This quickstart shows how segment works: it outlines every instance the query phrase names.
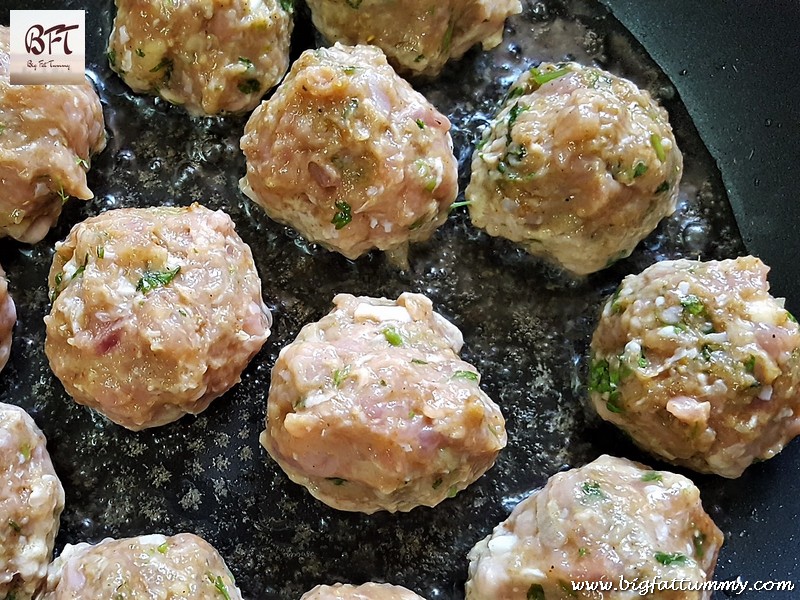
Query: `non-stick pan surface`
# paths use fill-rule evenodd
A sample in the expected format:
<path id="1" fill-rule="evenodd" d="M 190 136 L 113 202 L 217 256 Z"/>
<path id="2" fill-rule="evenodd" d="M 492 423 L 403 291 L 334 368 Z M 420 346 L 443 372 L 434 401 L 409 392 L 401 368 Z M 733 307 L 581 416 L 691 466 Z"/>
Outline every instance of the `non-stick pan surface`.
<path id="1" fill-rule="evenodd" d="M 399 273 L 377 254 L 352 262 L 307 244 L 290 230 L 274 224 L 236 190 L 245 166 L 238 145 L 245 118 L 195 119 L 157 99 L 133 95 L 105 63 L 104 50 L 115 8 L 108 0 L 91 5 L 67 1 L 67 8 L 87 8 L 89 68 L 104 101 L 110 145 L 94 162 L 89 181 L 96 200 L 68 204 L 58 227 L 34 248 L 4 240 L 0 252 L 20 314 L 11 361 L 0 377 L 0 400 L 27 407 L 48 436 L 51 453 L 68 494 L 56 552 L 66 543 L 155 532 L 193 531 L 207 538 L 225 557 L 247 598 L 294 600 L 318 582 L 382 580 L 408 586 L 431 600 L 462 598 L 469 548 L 510 512 L 515 504 L 560 469 L 580 465 L 605 452 L 651 462 L 620 435 L 585 411 L 585 354 L 600 303 L 622 277 L 658 260 L 681 256 L 724 258 L 752 251 L 772 265 L 776 294 L 790 296 L 788 307 L 798 311 L 795 229 L 800 225 L 796 198 L 797 78 L 792 72 L 800 8 L 791 2 L 606 1 L 655 56 L 666 75 L 603 4 L 587 0 L 524 2 L 524 14 L 511 20 L 503 45 L 488 55 L 474 50 L 436 81 L 416 86 L 452 120 L 463 189 L 468 177 L 471 148 L 499 98 L 521 70 L 544 59 L 594 61 L 649 88 L 669 110 L 687 165 L 678 212 L 642 243 L 632 257 L 586 279 L 572 280 L 505 243 L 473 229 L 460 208 L 431 241 L 412 250 L 410 270 Z M 465 332 L 465 357 L 481 369 L 485 390 L 501 405 L 508 422 L 509 444 L 493 470 L 472 487 L 434 509 L 417 509 L 408 514 L 367 516 L 337 512 L 317 502 L 280 472 L 258 445 L 271 369 L 280 347 L 292 340 L 304 323 L 322 317 L 336 291 L 393 297 L 406 290 L 422 291 Z M 71 401 L 51 373 L 43 353 L 43 317 L 49 309 L 45 281 L 54 246 L 80 219 L 114 207 L 188 203 L 194 200 L 230 213 L 253 250 L 275 321 L 274 333 L 244 374 L 240 384 L 200 416 L 142 433 L 130 433 Z M 773 460 L 752 467 L 737 481 L 689 474 L 701 488 L 705 506 L 726 535 L 716 579 L 791 580 L 800 585 L 798 522 L 800 447 L 795 443 Z M 314 43 L 313 33 L 302 6 L 299 10 L 294 54 Z M 745 594 L 754 598 L 795 598 L 798 592 Z M 58 3 L 42 1 L 4 8 L 54 8 Z"/>

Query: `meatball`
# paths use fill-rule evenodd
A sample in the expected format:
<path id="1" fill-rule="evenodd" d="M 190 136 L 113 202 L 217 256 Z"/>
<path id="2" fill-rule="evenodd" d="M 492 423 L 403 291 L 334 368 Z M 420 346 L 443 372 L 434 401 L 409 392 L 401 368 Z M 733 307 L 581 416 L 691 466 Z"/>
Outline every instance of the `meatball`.
<path id="1" fill-rule="evenodd" d="M 106 142 L 102 109 L 99 97 L 88 80 L 81 85 L 9 85 L 9 29 L 0 25 L 0 183 L 0 237 L 7 236 L 26 243 L 35 243 L 41 240 L 58 219 L 64 202 L 71 196 L 86 200 L 93 198 L 93 192 L 87 187 L 86 172 L 89 168 L 91 156 L 102 151 Z"/>
<path id="2" fill-rule="evenodd" d="M 338 583 L 331 586 L 325 585 L 319 585 L 302 596 L 300 600 L 426 600 L 420 596 L 403 587 L 386 584 L 368 583 L 358 586 Z"/>
<path id="3" fill-rule="evenodd" d="M 448 0 L 434 4 L 426 0 L 409 0 L 402 2 L 387 2 L 383 0 L 308 0 L 314 25 L 329 41 L 350 44 L 373 44 L 384 51 L 395 68 L 404 73 L 437 76 L 448 60 L 461 58 L 474 44 L 482 43 L 485 50 L 495 47 L 502 41 L 504 23 L 509 16 L 520 13 L 522 8 L 519 0 Z"/>
<path id="4" fill-rule="evenodd" d="M 87 544 L 67 545 L 48 570 L 46 586 L 39 598 L 43 600 L 93 600 L 103 598 L 118 600 L 132 600 L 140 598 L 157 598 L 161 600 L 175 600 L 189 598 L 196 600 L 241 600 L 242 596 L 222 557 L 209 543 L 194 534 L 183 533 L 170 537 L 157 534 L 119 540 L 107 539 L 96 545 Z"/>
<path id="5" fill-rule="evenodd" d="M 620 458 L 602 456 L 584 467 L 553 475 L 543 488 L 519 504 L 507 519 L 469 552 L 469 578 L 466 585 L 466 600 L 505 600 L 586 598 L 628 599 L 645 595 L 643 586 L 653 581 L 664 583 L 683 581 L 684 591 L 651 589 L 648 598 L 683 600 L 710 599 L 711 592 L 685 590 L 711 580 L 723 535 L 703 509 L 698 490 L 688 478 L 668 472 L 650 470 L 643 465 Z M 580 591 L 574 583 L 604 582 L 615 586 L 614 591 Z"/>
<path id="6" fill-rule="evenodd" d="M 732 478 L 738 477 L 752 462 L 773 457 L 800 432 L 800 329 L 794 317 L 768 292 L 767 267 L 756 257 L 746 257 L 733 260 L 702 262 L 688 260 L 666 261 L 653 265 L 638 275 L 628 276 L 605 305 L 591 343 L 590 397 L 600 416 L 622 428 L 644 449 L 675 464 Z"/>
<path id="7" fill-rule="evenodd" d="M 0 472 L 4 473 L 0 481 L 0 599 L 29 600 L 45 578 L 65 500 L 64 491 L 51 463 L 44 436 L 31 417 L 22 409 L 12 405 L 0 403 Z"/>
<path id="8" fill-rule="evenodd" d="M 595 272 L 630 254 L 637 244 L 655 228 L 661 219 L 675 211 L 683 162 L 664 109 L 658 106 L 648 93 L 626 80 L 596 68 L 569 63 L 556 65 L 545 64 L 524 73 L 513 85 L 501 109 L 486 131 L 473 157 L 471 182 L 465 191 L 472 223 L 494 236 L 500 236 L 522 245 L 530 254 L 545 258 L 578 275 Z"/>
<path id="9" fill-rule="evenodd" d="M 16 322 L 16 309 L 12 298 L 8 292 L 8 282 L 6 278 L 4 270 L 0 266 L 0 371 L 4 368 L 7 363 L 11 350 L 12 336 L 13 328 Z"/>
<path id="10" fill-rule="evenodd" d="M 227 0 L 223 2 L 210 2 L 206 0 L 182 0 L 178 2 L 158 0 L 116 0 L 117 12 L 108 46 L 108 58 L 111 66 L 135 92 L 158 94 L 172 104 L 182 105 L 192 115 L 247 112 L 256 107 L 264 94 L 279 82 L 288 68 L 290 38 L 293 25 L 291 4 L 283 0 Z"/>
<path id="11" fill-rule="evenodd" d="M 427 240 L 446 219 L 450 207 L 458 192 L 457 163 L 452 150 L 449 121 L 393 71 L 380 50 L 366 46 L 349 47 L 338 45 L 332 48 L 303 52 L 273 97 L 258 108 L 247 123 L 241 145 L 247 159 L 247 173 L 240 184 L 244 193 L 264 208 L 272 219 L 295 228 L 306 238 L 353 259 L 374 248 L 398 252 L 398 262 L 403 263 L 408 242 Z"/>
<path id="12" fill-rule="evenodd" d="M 239 381 L 240 374 L 268 337 L 272 318 L 261 297 L 261 283 L 249 248 L 236 233 L 229 215 L 194 204 L 188 208 L 117 209 L 91 218 L 75 226 L 65 241 L 58 244 L 49 276 L 52 308 L 46 320 L 45 351 L 52 369 L 74 400 L 98 410 L 116 423 L 134 431 L 175 421 L 186 413 L 197 414 Z"/>
<path id="13" fill-rule="evenodd" d="M 273 369 L 268 400 L 266 428 L 259 440 L 292 481 L 307 487 L 312 495 L 336 509 L 372 513 L 379 510 L 408 511 L 419 505 L 433 506 L 467 487 L 491 467 L 506 442 L 505 423 L 499 408 L 480 388 L 477 370 L 457 356 L 463 342 L 460 330 L 432 310 L 432 302 L 420 294 L 404 293 L 395 301 L 339 294 L 334 299 L 335 309 L 318 322 L 304 326 L 294 342 L 283 348 Z"/>

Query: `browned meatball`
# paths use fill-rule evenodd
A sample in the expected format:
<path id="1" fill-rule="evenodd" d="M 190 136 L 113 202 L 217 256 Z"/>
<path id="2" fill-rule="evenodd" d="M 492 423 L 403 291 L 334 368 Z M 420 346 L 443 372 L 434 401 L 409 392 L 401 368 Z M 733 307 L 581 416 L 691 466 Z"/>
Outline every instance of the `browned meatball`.
<path id="1" fill-rule="evenodd" d="M 39 597 L 40 600 L 138 600 L 145 599 L 172 600 L 243 600 L 225 561 L 214 548 L 203 539 L 193 534 L 182 533 L 171 537 L 156 534 L 118 540 L 106 539 L 96 545 L 87 544 L 67 545 L 48 570 L 46 586 Z"/>
<path id="2" fill-rule="evenodd" d="M 390 0 L 308 0 L 314 24 L 329 41 L 350 44 L 371 44 L 381 48 L 395 67 L 405 73 L 436 76 L 448 60 L 459 58 L 476 43 L 482 43 L 485 51 L 501 43 L 506 18 L 522 11 L 520 0 L 440 0 L 434 3 L 429 0 L 405 0 L 401 2 Z"/>
<path id="3" fill-rule="evenodd" d="M 577 274 L 593 273 L 630 254 L 638 243 L 655 228 L 662 218 L 674 212 L 683 162 L 665 111 L 649 95 L 629 81 L 593 67 L 568 63 L 544 64 L 523 74 L 515 83 L 473 157 L 471 182 L 465 191 L 472 223 L 491 234 L 517 242 L 533 255 L 543 257 Z"/>
<path id="4" fill-rule="evenodd" d="M 206 0 L 116 0 L 117 12 L 108 47 L 108 56 L 111 66 L 133 90 L 142 93 L 156 93 L 171 103 L 181 105 L 192 115 L 245 112 L 254 108 L 265 93 L 281 80 L 289 64 L 289 44 L 293 25 L 291 3 L 284 0 L 226 0 L 213 2 Z"/>
<path id="5" fill-rule="evenodd" d="M 554 475 L 543 488 L 517 506 L 507 520 L 496 527 L 491 535 L 476 545 L 469 554 L 469 578 L 466 585 L 466 600 L 596 600 L 629 600 L 643 596 L 661 600 L 708 600 L 712 592 L 688 589 L 712 580 L 718 552 L 723 542 L 723 535 L 703 509 L 698 489 L 685 477 L 664 471 L 653 471 L 643 465 L 620 458 L 603 456 L 583 467 Z M 580 590 L 573 583 L 603 582 L 616 588 L 601 592 Z M 648 589 L 643 587 L 649 583 L 685 582 L 684 589 Z"/>
<path id="6" fill-rule="evenodd" d="M 240 239 L 228 214 L 195 204 L 188 208 L 121 209 L 109 211 L 75 226 L 65 241 L 58 244 L 48 280 L 53 301 L 50 315 L 45 318 L 47 335 L 44 348 L 53 371 L 76 402 L 95 408 L 120 425 L 135 430 L 169 423 L 188 413 L 197 414 L 239 381 L 241 372 L 267 339 L 272 318 L 262 299 L 261 284 L 249 247 Z"/>
<path id="7" fill-rule="evenodd" d="M 460 330 L 432 310 L 432 302 L 420 294 L 404 293 L 395 301 L 339 294 L 334 299 L 335 309 L 320 321 L 304 327 L 295 341 L 282 350 L 272 372 L 265 429 L 260 442 L 292 480 L 306 487 L 314 496 L 337 509 L 370 513 L 380 510 L 408 511 L 417 506 L 434 506 L 468 486 L 490 468 L 506 442 L 505 422 L 498 406 L 480 389 L 478 372 L 457 356 L 463 343 Z"/>
<path id="8" fill-rule="evenodd" d="M 590 396 L 601 417 L 621 427 L 643 448 L 669 461 L 702 472 L 711 472 L 727 477 L 738 477 L 753 461 L 771 458 L 800 432 L 800 328 L 792 315 L 768 293 L 767 268 L 758 258 L 746 257 L 733 260 L 702 262 L 687 260 L 667 261 L 655 264 L 638 275 L 628 276 L 605 305 L 591 344 Z"/>
<path id="9" fill-rule="evenodd" d="M 358 586 L 338 583 L 330 586 L 326 585 L 317 586 L 302 596 L 300 600 L 426 600 L 420 596 L 403 587 L 386 584 L 368 583 Z"/>
<path id="10" fill-rule="evenodd" d="M 0 371 L 4 368 L 8 361 L 11 349 L 13 328 L 16 322 L 16 309 L 13 300 L 8 291 L 8 282 L 1 266 L 0 268 Z"/>
<path id="11" fill-rule="evenodd" d="M 258 108 L 247 123 L 241 145 L 247 159 L 247 174 L 241 181 L 242 190 L 274 219 L 298 230 L 306 238 L 353 259 L 374 248 L 397 252 L 399 263 L 403 263 L 408 242 L 427 240 L 446 219 L 449 208 L 458 193 L 457 164 L 453 155 L 449 121 L 393 71 L 380 50 L 367 46 L 349 47 L 338 45 L 332 48 L 303 52 L 273 97 Z"/>
<path id="12" fill-rule="evenodd" d="M 53 549 L 55 538 L 59 528 L 59 518 L 64 507 L 64 491 L 51 462 L 44 435 L 26 412 L 16 406 L 0 403 L 0 598 L 7 600 L 30 600 L 44 579 Z"/>
<path id="13" fill-rule="evenodd" d="M 35 243 L 41 240 L 58 219 L 64 202 L 71 196 L 85 200 L 93 198 L 92 191 L 87 187 L 86 172 L 89 168 L 91 156 L 102 151 L 106 142 L 102 109 L 99 97 L 88 81 L 81 85 L 9 85 L 9 35 L 7 27 L 0 26 L 0 183 L 0 237 L 7 236 L 28 243 Z"/>

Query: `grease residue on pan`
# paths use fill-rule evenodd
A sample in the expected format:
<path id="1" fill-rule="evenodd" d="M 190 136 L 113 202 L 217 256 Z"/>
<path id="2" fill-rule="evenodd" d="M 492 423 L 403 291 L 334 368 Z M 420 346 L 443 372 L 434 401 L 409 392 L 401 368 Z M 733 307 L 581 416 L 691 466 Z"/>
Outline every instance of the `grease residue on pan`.
<path id="1" fill-rule="evenodd" d="M 102 96 L 110 138 L 107 150 L 96 159 L 89 178 L 95 201 L 68 203 L 59 225 L 44 242 L 32 248 L 2 240 L 0 252 L 20 314 L 11 361 L 0 381 L 0 399 L 26 406 L 47 435 L 52 456 L 68 493 L 58 545 L 154 532 L 172 534 L 189 530 L 205 537 L 224 555 L 246 597 L 293 599 L 320 582 L 386 580 L 406 586 L 432 600 L 463 598 L 467 551 L 513 508 L 518 501 L 559 469 L 582 464 L 605 451 L 640 458 L 625 441 L 584 413 L 585 353 L 600 303 L 622 277 L 660 259 L 685 256 L 719 259 L 745 252 L 714 162 L 706 151 L 672 85 L 625 30 L 599 4 L 588 0 L 525 2 L 523 14 L 510 20 L 503 44 L 488 54 L 473 49 L 462 61 L 449 65 L 441 79 L 416 85 L 452 121 L 462 191 L 467 184 L 472 147 L 510 83 L 523 70 L 543 60 L 575 59 L 603 66 L 646 87 L 668 108 L 687 166 L 677 213 L 641 244 L 632 257 L 583 280 L 568 279 L 503 240 L 493 239 L 469 225 L 465 209 L 458 209 L 431 242 L 412 248 L 410 271 L 398 272 L 378 253 L 353 262 L 304 242 L 295 233 L 270 221 L 237 190 L 245 164 L 237 144 L 246 118 L 191 118 L 162 100 L 132 95 L 105 63 L 103 52 L 114 12 L 109 0 L 87 15 L 90 70 Z M 406 290 L 422 292 L 465 333 L 465 359 L 480 367 L 485 390 L 503 407 L 510 441 L 495 467 L 480 481 L 437 509 L 418 509 L 408 514 L 364 516 L 333 511 L 290 482 L 258 445 L 271 369 L 280 348 L 293 339 L 303 324 L 324 315 L 335 292 L 394 297 Z M 49 308 L 45 281 L 54 246 L 77 221 L 111 208 L 165 204 L 187 205 L 195 200 L 231 214 L 243 239 L 251 245 L 276 324 L 271 338 L 243 375 L 242 382 L 201 416 L 138 434 L 124 430 L 71 401 L 51 373 L 43 353 L 43 318 Z M 724 513 L 726 488 L 714 485 L 706 502 L 714 517 Z M 312 39 L 306 14 L 300 14 L 295 41 L 301 45 Z"/>

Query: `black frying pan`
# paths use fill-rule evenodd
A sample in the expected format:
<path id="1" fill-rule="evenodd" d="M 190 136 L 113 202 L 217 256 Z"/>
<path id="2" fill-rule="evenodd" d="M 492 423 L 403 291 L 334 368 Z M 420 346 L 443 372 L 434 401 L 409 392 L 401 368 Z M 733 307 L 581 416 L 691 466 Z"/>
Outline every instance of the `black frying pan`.
<path id="1" fill-rule="evenodd" d="M 440 81 L 418 85 L 453 121 L 464 189 L 475 132 L 505 90 L 511 72 L 542 58 L 561 58 L 572 50 L 555 43 L 540 53 L 528 52 L 531 28 L 549 27 L 557 19 L 597 33 L 602 44 L 588 49 L 608 67 L 653 90 L 669 110 L 687 160 L 687 185 L 680 216 L 667 221 L 628 259 L 583 281 L 571 281 L 504 243 L 474 231 L 461 208 L 431 242 L 412 251 L 410 272 L 397 273 L 375 254 L 354 263 L 307 245 L 290 231 L 271 222 L 235 190 L 244 166 L 237 144 L 245 119 L 194 119 L 158 100 L 133 96 L 105 63 L 103 55 L 113 13 L 112 2 L 103 0 L 87 12 L 89 63 L 106 105 L 109 146 L 95 161 L 89 178 L 96 200 L 68 204 L 58 227 L 35 248 L 1 240 L 0 251 L 20 313 L 11 362 L 0 377 L 0 400 L 26 406 L 43 429 L 68 495 L 56 552 L 69 542 L 161 532 L 193 531 L 209 539 L 224 555 L 247 598 L 295 599 L 318 582 L 383 580 L 406 585 L 432 600 L 462 598 L 468 549 L 509 513 L 514 504 L 559 469 L 582 464 L 605 451 L 653 463 L 613 430 L 583 411 L 584 355 L 598 306 L 623 276 L 662 258 L 698 254 L 710 260 L 752 251 L 773 266 L 773 292 L 789 296 L 788 308 L 800 313 L 795 231 L 800 223 L 794 165 L 800 122 L 793 59 L 798 48 L 799 2 L 661 0 L 609 0 L 605 2 L 651 53 L 664 72 L 601 4 L 588 0 L 525 2 L 526 17 L 512 21 L 506 43 L 523 42 L 488 56 L 475 51 L 449 69 Z M 408 289 L 425 292 L 466 333 L 465 357 L 480 366 L 486 391 L 502 405 L 511 439 L 495 468 L 478 483 L 436 509 L 369 517 L 332 511 L 289 482 L 258 446 L 270 369 L 281 346 L 291 340 L 304 323 L 323 316 L 335 291 L 392 296 Z M 204 413 L 152 431 L 132 434 L 73 404 L 50 372 L 43 354 L 43 317 L 49 308 L 45 283 L 53 246 L 78 221 L 108 208 L 166 203 L 186 204 L 194 200 L 229 211 L 253 251 L 276 322 L 273 335 L 242 377 L 243 382 Z M 706 508 L 726 534 L 716 579 L 792 580 L 800 586 L 798 514 L 800 447 L 797 442 L 773 460 L 752 467 L 737 481 L 690 474 L 701 488 Z M 313 32 L 303 9 L 299 10 L 294 54 L 313 43 Z M 711 232 L 701 242 L 683 236 L 687 222 L 703 222 Z M 54 8 L 60 4 L 49 0 L 20 4 L 1 1 L 0 8 Z M 753 598 L 795 598 L 799 592 L 750 594 Z M 701 198 L 690 187 L 701 180 L 707 185 Z M 88 7 L 71 0 L 69 8 Z M 490 83 L 480 74 L 490 68 Z"/>

